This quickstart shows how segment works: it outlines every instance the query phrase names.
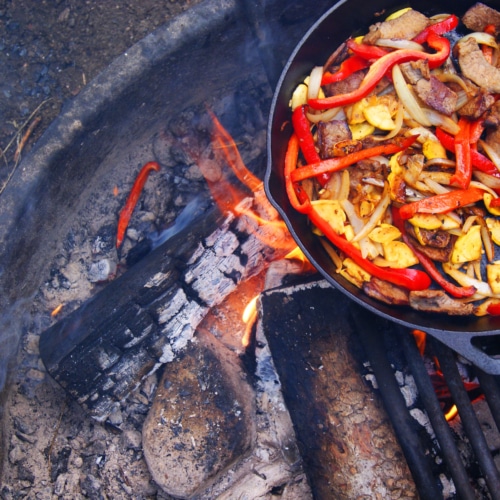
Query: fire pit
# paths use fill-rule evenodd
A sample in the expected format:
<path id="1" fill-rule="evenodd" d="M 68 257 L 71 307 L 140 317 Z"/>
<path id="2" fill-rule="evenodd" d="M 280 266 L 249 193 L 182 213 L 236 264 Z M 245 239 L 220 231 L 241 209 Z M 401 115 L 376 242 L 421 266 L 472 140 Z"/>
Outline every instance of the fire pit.
<path id="1" fill-rule="evenodd" d="M 371 316 L 360 317 L 318 276 L 295 261 L 268 262 L 283 254 L 254 236 L 265 231 L 245 211 L 258 205 L 258 190 L 232 193 L 220 182 L 229 144 L 214 141 L 212 112 L 226 128 L 251 173 L 262 176 L 265 164 L 265 129 L 272 92 L 288 54 L 311 23 L 330 3 L 287 2 L 275 0 L 256 10 L 252 2 L 210 1 L 201 3 L 131 48 L 83 91 L 50 128 L 23 164 L 2 198 L 0 235 L 3 270 L 0 279 L 3 315 L 2 345 L 3 366 L 10 366 L 2 399 L 6 427 L 2 495 L 6 498 L 35 495 L 134 497 L 146 498 L 197 497 L 235 498 L 250 491 L 263 497 L 308 498 L 331 494 L 341 499 L 377 491 L 384 497 L 436 498 L 435 491 L 453 499 L 453 488 L 444 488 L 452 479 L 436 479 L 426 460 L 427 442 L 418 446 L 417 457 L 409 456 L 404 441 L 415 444 L 415 434 L 404 435 L 412 421 L 398 401 L 394 435 L 387 414 L 365 379 L 386 385 L 391 362 L 398 377 L 410 379 L 393 360 L 378 362 L 361 351 L 380 353 L 370 347 Z M 122 247 L 115 249 L 116 219 L 140 167 L 152 159 L 161 163 L 161 171 L 151 173 Z M 255 292 L 265 289 L 257 310 L 258 327 L 244 325 L 240 314 Z M 329 305 L 335 302 L 349 313 L 336 322 Z M 222 210 L 215 208 L 207 184 L 220 196 Z M 376 323 L 378 336 L 387 325 Z M 407 332 L 397 331 L 396 338 L 406 338 Z M 452 478 L 459 486 L 460 469 Z M 410 424 L 401 430 L 398 419 Z M 290 334 L 284 343 L 282 327 Z M 17 405 L 10 416 L 9 404 Z"/>

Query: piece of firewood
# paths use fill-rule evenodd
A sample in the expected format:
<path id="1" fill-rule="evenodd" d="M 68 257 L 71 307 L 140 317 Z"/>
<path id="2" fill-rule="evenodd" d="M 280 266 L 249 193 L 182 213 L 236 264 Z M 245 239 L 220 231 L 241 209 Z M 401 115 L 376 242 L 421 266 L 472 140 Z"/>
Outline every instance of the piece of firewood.
<path id="1" fill-rule="evenodd" d="M 214 208 L 167 241 L 73 312 L 42 333 L 40 340 L 40 354 L 49 374 L 97 420 L 103 421 L 145 377 L 164 363 L 171 361 L 191 340 L 197 326 L 210 308 L 219 303 L 243 280 L 263 270 L 271 260 L 281 257 L 287 250 L 283 243 L 290 242 L 290 237 L 286 229 L 273 230 L 271 243 L 264 239 L 271 235 L 265 224 L 241 213 L 243 207 L 258 210 L 260 197 L 256 192 L 255 197 L 242 200 L 239 207 L 222 214 Z"/>
<path id="2" fill-rule="evenodd" d="M 363 379 L 359 356 L 355 355 L 358 338 L 349 318 L 350 300 L 321 279 L 292 286 L 282 287 L 262 293 L 260 301 L 260 329 L 267 340 L 280 380 L 285 400 L 295 427 L 299 447 L 315 498 L 349 499 L 354 498 L 416 498 L 416 489 L 410 472 L 387 415 L 381 403 Z"/>

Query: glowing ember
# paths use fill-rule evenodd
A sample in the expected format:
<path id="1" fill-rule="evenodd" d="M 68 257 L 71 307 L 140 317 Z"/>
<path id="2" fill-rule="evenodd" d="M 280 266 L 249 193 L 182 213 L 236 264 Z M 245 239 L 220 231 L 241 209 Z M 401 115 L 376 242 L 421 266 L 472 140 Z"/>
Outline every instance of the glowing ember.
<path id="1" fill-rule="evenodd" d="M 60 313 L 63 307 L 63 304 L 60 304 L 52 310 L 51 315 L 53 317 L 54 317 Z"/>

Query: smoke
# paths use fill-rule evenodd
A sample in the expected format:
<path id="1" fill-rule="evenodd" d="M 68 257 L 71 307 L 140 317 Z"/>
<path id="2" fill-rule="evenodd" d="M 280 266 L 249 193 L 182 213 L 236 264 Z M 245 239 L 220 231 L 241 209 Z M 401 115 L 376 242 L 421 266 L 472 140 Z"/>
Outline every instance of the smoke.
<path id="1" fill-rule="evenodd" d="M 152 233 L 149 237 L 152 243 L 152 249 L 154 249 L 161 245 L 184 229 L 207 210 L 212 202 L 208 196 L 204 194 L 197 196 L 187 204 L 177 217 L 172 225 L 168 228 L 158 233 Z"/>

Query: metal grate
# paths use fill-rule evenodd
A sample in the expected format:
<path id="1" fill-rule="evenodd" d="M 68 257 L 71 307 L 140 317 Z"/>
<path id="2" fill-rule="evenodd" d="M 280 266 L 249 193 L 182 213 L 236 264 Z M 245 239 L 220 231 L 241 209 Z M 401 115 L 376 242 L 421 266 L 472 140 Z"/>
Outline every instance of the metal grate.
<path id="1" fill-rule="evenodd" d="M 440 450 L 440 454 L 453 481 L 458 499 L 478 499 L 478 493 L 464 464 L 451 428 L 445 418 L 437 396 L 423 359 L 417 347 L 414 337 L 409 330 L 380 321 L 374 323 L 373 316 L 365 314 L 354 315 L 354 320 L 367 357 L 377 381 L 381 397 L 387 410 L 415 481 L 420 497 L 435 500 L 443 495 L 430 457 L 415 427 L 415 423 L 407 407 L 394 373 L 392 357 L 396 351 L 401 355 L 418 388 L 419 396 L 434 431 Z M 454 403 L 457 407 L 466 436 L 469 441 L 490 498 L 500 500 L 500 475 L 457 366 L 455 353 L 440 342 L 428 336 L 428 341 L 439 362 L 440 367 Z M 476 368 L 477 377 L 498 429 L 500 429 L 500 377 L 487 374 Z M 388 350 L 381 337 L 394 348 Z"/>

